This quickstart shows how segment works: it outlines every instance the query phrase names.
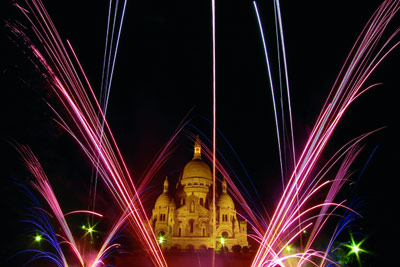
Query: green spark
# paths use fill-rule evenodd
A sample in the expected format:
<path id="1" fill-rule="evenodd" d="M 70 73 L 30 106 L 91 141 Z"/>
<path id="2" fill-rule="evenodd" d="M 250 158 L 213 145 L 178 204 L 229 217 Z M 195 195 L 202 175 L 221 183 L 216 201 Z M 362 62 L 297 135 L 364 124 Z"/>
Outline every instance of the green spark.
<path id="1" fill-rule="evenodd" d="M 366 240 L 365 238 L 359 242 L 357 243 L 354 239 L 353 235 L 351 233 L 350 235 L 350 240 L 349 244 L 346 244 L 345 246 L 350 249 L 350 250 L 348 254 L 349 257 L 352 253 L 353 254 L 355 255 L 360 266 L 361 266 L 360 254 L 363 253 L 369 253 L 368 251 L 360 247 L 365 241 Z"/>
<path id="2" fill-rule="evenodd" d="M 34 237 L 34 239 L 36 242 L 40 242 L 42 238 L 42 236 L 38 234 Z"/>

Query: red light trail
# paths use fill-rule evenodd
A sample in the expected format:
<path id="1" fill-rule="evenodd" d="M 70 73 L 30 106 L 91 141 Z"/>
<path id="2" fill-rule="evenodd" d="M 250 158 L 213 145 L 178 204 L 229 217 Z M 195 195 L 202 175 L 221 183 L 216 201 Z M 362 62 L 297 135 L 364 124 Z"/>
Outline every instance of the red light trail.
<path id="1" fill-rule="evenodd" d="M 257 6 L 254 2 L 267 64 L 267 72 L 271 88 L 279 150 L 283 191 L 271 218 L 261 218 L 259 213 L 251 209 L 249 204 L 221 162 L 217 158 L 216 59 L 215 1 L 212 0 L 212 92 L 213 98 L 212 149 L 202 144 L 206 156 L 212 163 L 213 182 L 216 186 L 217 173 L 221 174 L 227 181 L 234 196 L 243 208 L 244 214 L 238 215 L 248 218 L 255 234 L 251 237 L 260 242 L 260 246 L 252 262 L 252 266 L 287 266 L 295 262 L 297 266 L 315 265 L 320 267 L 334 262 L 328 256 L 331 243 L 326 244 L 326 250 L 317 250 L 315 244 L 317 238 L 324 229 L 329 219 L 344 210 L 357 214 L 355 210 L 348 207 L 345 199 L 337 201 L 336 198 L 348 178 L 351 165 L 361 151 L 360 142 L 374 131 L 369 132 L 348 142 L 321 168 L 317 168 L 320 158 L 338 125 L 351 104 L 362 94 L 378 84 L 365 85 L 367 80 L 378 66 L 400 43 L 397 39 L 400 29 L 395 30 L 388 38 L 381 40 L 389 23 L 400 8 L 400 1 L 386 0 L 378 8 L 366 25 L 349 54 L 333 86 L 299 157 L 296 160 L 295 153 L 287 68 L 279 1 L 275 1 L 278 38 L 283 55 L 285 85 L 288 107 L 279 114 L 276 104 L 273 82 L 263 29 Z M 71 135 L 88 157 L 119 207 L 121 214 L 114 223 L 101 247 L 94 257 L 87 258 L 83 256 L 84 252 L 75 239 L 64 216 L 84 212 L 98 217 L 104 216 L 94 211 L 77 210 L 64 214 L 52 189 L 49 181 L 38 161 L 29 148 L 22 146 L 17 147 L 34 178 L 33 186 L 46 200 L 62 229 L 61 243 L 68 244 L 81 266 L 96 266 L 104 264 L 104 259 L 111 250 L 119 244 L 113 244 L 113 239 L 126 221 L 130 224 L 143 248 L 155 266 L 168 266 L 145 212 L 140 196 L 157 172 L 165 162 L 171 150 L 172 145 L 186 124 L 185 120 L 180 124 L 147 170 L 139 183 L 135 185 L 109 125 L 105 117 L 107 100 L 102 108 L 70 42 L 65 46 L 41 0 L 26 0 L 26 8 L 15 4 L 30 23 L 31 27 L 40 45 L 35 44 L 19 27 L 9 24 L 8 26 L 15 35 L 21 38 L 39 63 L 36 67 L 41 70 L 63 108 L 62 112 L 49 105 L 57 117 L 57 123 Z M 283 126 L 287 126 L 291 135 L 290 148 L 295 165 L 289 178 L 283 176 L 283 153 L 284 140 L 280 138 Z M 107 71 L 108 75 L 105 87 L 109 90 L 114 70 L 113 64 Z M 334 166 L 340 165 L 333 178 L 325 177 Z M 68 261 L 60 250 L 63 265 L 68 267 Z M 292 248 L 291 244 L 300 240 L 299 248 Z M 215 185 L 213 191 L 213 210 L 215 210 Z M 212 241 L 216 242 L 216 230 L 214 226 Z M 115 63 L 116 49 L 110 61 Z M 289 126 L 284 120 L 285 116 L 289 116 Z M 315 204 L 315 199 L 324 199 Z M 307 236 L 303 235 L 304 231 L 308 232 Z M 117 40 L 121 30 L 120 26 Z"/>

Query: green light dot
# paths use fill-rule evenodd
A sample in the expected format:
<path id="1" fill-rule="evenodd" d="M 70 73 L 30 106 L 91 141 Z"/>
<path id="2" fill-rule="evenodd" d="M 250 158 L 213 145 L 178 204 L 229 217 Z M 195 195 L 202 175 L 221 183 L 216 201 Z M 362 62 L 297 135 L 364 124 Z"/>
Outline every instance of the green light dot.
<path id="1" fill-rule="evenodd" d="M 35 241 L 40 242 L 42 238 L 40 235 L 36 235 L 35 237 Z"/>
<path id="2" fill-rule="evenodd" d="M 352 252 L 356 254 L 358 254 L 360 252 L 360 248 L 359 245 L 353 245 L 352 248 Z"/>

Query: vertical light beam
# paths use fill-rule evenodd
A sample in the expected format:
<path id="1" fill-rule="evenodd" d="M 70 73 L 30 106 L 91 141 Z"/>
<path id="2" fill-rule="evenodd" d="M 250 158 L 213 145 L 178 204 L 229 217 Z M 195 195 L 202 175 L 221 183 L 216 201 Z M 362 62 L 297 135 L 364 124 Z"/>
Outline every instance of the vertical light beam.
<path id="1" fill-rule="evenodd" d="M 212 132 L 213 138 L 212 168 L 213 186 L 213 243 L 214 247 L 212 259 L 212 266 L 215 267 L 215 260 L 216 238 L 216 41 L 215 18 L 215 0 L 212 0 L 212 58 L 212 67 L 213 77 L 212 81 L 213 97 L 213 128 Z"/>

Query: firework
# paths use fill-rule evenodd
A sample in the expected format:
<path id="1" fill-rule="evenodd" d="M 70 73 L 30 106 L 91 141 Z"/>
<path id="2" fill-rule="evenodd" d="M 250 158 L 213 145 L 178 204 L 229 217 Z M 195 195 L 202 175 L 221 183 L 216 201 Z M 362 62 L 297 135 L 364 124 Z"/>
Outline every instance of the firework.
<path id="1" fill-rule="evenodd" d="M 56 219 L 62 230 L 61 234 L 56 232 L 49 219 L 50 213 L 45 212 L 40 206 L 38 200 L 26 189 L 30 198 L 34 200 L 35 208 L 31 209 L 31 219 L 27 221 L 31 223 L 40 230 L 35 230 L 37 234 L 35 238 L 36 242 L 45 241 L 51 244 L 57 253 L 58 257 L 50 252 L 29 250 L 24 252 L 38 252 L 36 256 L 32 257 L 31 261 L 44 257 L 50 259 L 60 266 L 69 266 L 68 261 L 61 247 L 62 244 L 67 244 L 72 250 L 82 266 L 96 266 L 102 262 L 118 244 L 114 243 L 118 233 L 124 224 L 130 213 L 124 212 L 111 228 L 104 241 L 100 249 L 97 251 L 94 260 L 90 257 L 84 257 L 84 252 L 82 248 L 76 240 L 66 219 L 67 215 L 81 213 L 102 217 L 104 216 L 93 211 L 77 210 L 66 213 L 63 212 L 56 196 L 45 173 L 37 159 L 30 149 L 25 146 L 19 145 L 17 148 L 33 178 L 32 183 L 33 187 L 38 191 L 51 209 L 51 213 Z M 91 234 L 93 231 L 93 227 L 88 227 L 87 233 Z M 87 229 L 84 225 L 82 229 Z"/>
<path id="2" fill-rule="evenodd" d="M 352 140 L 342 147 L 319 171 L 316 167 L 332 135 L 347 109 L 360 95 L 376 85 L 365 86 L 366 81 L 381 62 L 399 43 L 395 41 L 398 29 L 380 46 L 381 39 L 387 25 L 399 9 L 399 1 L 384 1 L 370 20 L 357 40 L 335 82 L 311 133 L 297 160 L 295 154 L 288 76 L 279 1 L 274 1 L 277 38 L 282 59 L 283 71 L 278 71 L 285 81 L 281 82 L 280 93 L 287 106 L 281 103 L 280 112 L 269 60 L 261 19 L 255 1 L 254 6 L 262 38 L 273 105 L 283 189 L 282 195 L 272 216 L 267 221 L 264 214 L 250 207 L 248 196 L 244 196 L 222 161 L 217 159 L 216 95 L 215 30 L 215 2 L 212 0 L 213 70 L 213 130 L 210 148 L 203 144 L 206 157 L 212 162 L 213 181 L 216 185 L 217 172 L 228 181 L 231 191 L 244 210 L 242 217 L 247 218 L 255 234 L 250 236 L 261 243 L 251 266 L 285 266 L 293 264 L 300 266 L 311 264 L 323 266 L 335 263 L 330 256 L 335 238 L 358 213 L 345 200 L 337 202 L 336 197 L 348 178 L 350 166 L 361 151 L 360 143 L 370 132 Z M 186 124 L 185 119 L 161 149 L 138 182 L 134 184 L 106 118 L 108 101 L 122 24 L 107 28 L 107 40 L 103 66 L 102 93 L 103 102 L 96 99 L 94 92 L 71 44 L 67 40 L 66 47 L 40 0 L 26 1 L 27 8 L 15 4 L 28 19 L 40 45 L 33 44 L 19 27 L 9 24 L 11 31 L 23 40 L 35 58 L 38 67 L 48 81 L 67 115 L 51 106 L 57 117 L 57 123 L 70 134 L 85 153 L 120 208 L 121 214 L 110 229 L 100 249 L 89 259 L 85 258 L 68 225 L 65 215 L 83 212 L 99 216 L 94 210 L 97 191 L 94 187 L 92 211 L 75 211 L 64 214 L 45 174 L 36 158 L 26 147 L 20 147 L 27 166 L 35 178 L 34 186 L 46 201 L 62 229 L 62 243 L 68 244 L 81 265 L 85 266 L 89 263 L 93 266 L 101 265 L 112 250 L 119 245 L 114 243 L 117 234 L 126 222 L 130 224 L 143 248 L 156 266 L 166 266 L 166 261 L 148 222 L 142 203 L 142 193 L 172 152 L 171 147 Z M 42 239 L 52 243 L 57 252 L 56 256 L 38 251 L 38 257 L 48 257 L 61 266 L 69 265 L 51 226 L 45 226 L 37 236 L 37 243 Z M 324 250 L 315 250 L 317 238 L 331 217 L 342 211 L 347 219 L 336 228 Z M 285 152 L 283 147 L 290 147 L 289 157 L 294 161 L 290 178 L 285 176 Z M 360 244 L 352 240 L 351 248 L 357 256 L 360 251 Z M 339 169 L 333 178 L 327 179 L 329 172 L 340 163 Z M 289 131 L 289 146 L 285 142 L 285 131 Z M 118 28 L 116 42 L 113 44 L 114 28 Z M 314 200 L 322 196 L 324 200 L 315 204 Z M 108 26 L 111 19 L 111 1 L 109 11 Z M 122 18 L 125 12 L 126 0 L 123 5 Z M 214 186 L 213 203 L 215 209 L 215 190 Z M 300 247 L 292 246 L 299 240 Z M 45 225 L 43 218 L 40 225 Z M 38 218 L 44 214 L 36 214 Z"/>
<path id="3" fill-rule="evenodd" d="M 41 1 L 34 1 L 27 3 L 30 13 L 18 6 L 23 13 L 31 23 L 36 35 L 45 49 L 45 57 L 33 44 L 29 44 L 29 39 L 25 36 L 25 41 L 45 71 L 45 75 L 58 98 L 72 121 L 71 126 L 58 114 L 59 124 L 71 134 L 82 148 L 97 169 L 104 182 L 123 211 L 128 210 L 128 219 L 143 246 L 147 248 L 151 258 L 156 265 L 162 266 L 166 265 L 165 260 L 157 243 L 155 236 L 148 224 L 148 220 L 137 192 L 115 140 L 96 99 L 86 77 L 83 72 L 90 94 L 89 96 L 75 69 L 65 47 Z M 67 232 L 70 242 L 73 243 L 73 237 Z M 69 43 L 70 52 L 74 55 L 72 48 Z M 13 29 L 15 33 L 20 33 L 17 29 Z M 78 256 L 82 265 L 84 261 Z M 102 125 L 103 121 L 105 126 L 104 132 Z M 97 115 L 100 114 L 101 121 Z"/>
<path id="4" fill-rule="evenodd" d="M 323 228 L 327 220 L 338 207 L 344 207 L 342 203 L 333 202 L 344 182 L 350 165 L 359 152 L 354 147 L 361 139 L 356 139 L 352 143 L 338 172 L 335 179 L 325 182 L 321 179 L 312 176 L 313 171 L 320 156 L 339 122 L 351 103 L 364 92 L 375 85 L 363 87 L 367 79 L 380 63 L 399 43 L 392 41 L 399 31 L 397 30 L 384 43 L 381 48 L 377 49 L 378 44 L 387 25 L 399 9 L 399 1 L 384 1 L 367 24 L 357 40 L 344 65 L 318 118 L 293 172 L 285 187 L 284 191 L 267 229 L 254 260 L 252 266 L 273 266 L 277 264 L 283 266 L 288 259 L 292 257 L 297 258 L 297 265 L 302 266 L 308 262 L 312 262 L 317 265 L 313 258 L 322 258 L 322 263 L 329 260 L 324 252 L 319 252 L 312 249 L 316 238 Z M 295 239 L 300 238 L 300 234 L 305 230 L 310 232 L 304 247 L 300 247 L 300 253 L 287 256 L 282 256 L 285 248 Z M 324 186 L 329 187 L 323 203 L 307 208 L 307 202 Z M 314 219 L 308 213 L 316 208 L 320 211 Z"/>

